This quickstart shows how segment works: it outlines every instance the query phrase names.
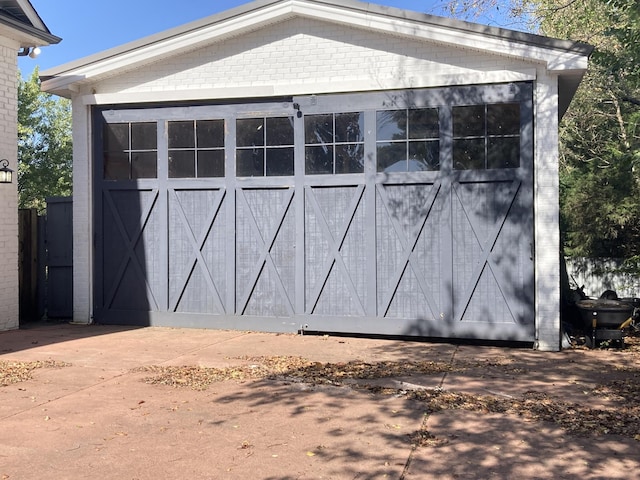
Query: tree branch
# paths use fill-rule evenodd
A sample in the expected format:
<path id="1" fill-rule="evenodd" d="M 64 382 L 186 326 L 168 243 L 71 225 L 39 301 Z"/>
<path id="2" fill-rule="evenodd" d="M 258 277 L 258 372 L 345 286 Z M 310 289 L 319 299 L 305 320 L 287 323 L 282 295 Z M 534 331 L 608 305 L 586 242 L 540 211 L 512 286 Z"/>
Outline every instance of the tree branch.
<path id="1" fill-rule="evenodd" d="M 638 106 L 640 106 L 640 99 L 632 97 L 627 96 L 623 96 L 622 98 L 621 96 L 621 100 L 632 104 Z"/>

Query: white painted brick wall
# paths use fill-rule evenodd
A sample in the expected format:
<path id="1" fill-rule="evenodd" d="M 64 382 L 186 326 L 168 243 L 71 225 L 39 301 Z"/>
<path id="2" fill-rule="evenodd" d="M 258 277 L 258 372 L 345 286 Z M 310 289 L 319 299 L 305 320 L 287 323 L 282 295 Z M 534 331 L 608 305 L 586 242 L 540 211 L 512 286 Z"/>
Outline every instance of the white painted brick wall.
<path id="1" fill-rule="evenodd" d="M 547 76 L 544 71 L 539 71 L 535 95 L 536 99 L 536 116 L 535 129 L 536 147 L 534 164 L 535 186 L 534 200 L 535 218 L 535 250 L 536 320 L 537 348 L 541 350 L 555 351 L 560 349 L 560 271 L 559 194 L 558 114 L 558 101 L 557 76 Z"/>
<path id="2" fill-rule="evenodd" d="M 471 50 L 449 48 L 389 35 L 384 36 L 370 31 L 333 25 L 315 20 L 298 18 L 267 27 L 240 37 L 230 39 L 222 43 L 139 68 L 127 74 L 102 81 L 94 87 L 98 94 L 172 91 L 178 87 L 183 90 L 241 87 L 286 87 L 290 85 L 315 85 L 319 83 L 348 82 L 355 86 L 375 80 L 383 87 L 393 81 L 396 87 L 417 87 L 437 76 L 501 70 L 522 69 L 522 63 L 505 58 L 480 54 Z M 408 76 L 415 77 L 412 85 L 407 80 Z"/>
<path id="3" fill-rule="evenodd" d="M 91 323 L 92 319 L 92 216 L 91 211 L 92 199 L 91 195 L 92 175 L 90 163 L 85 160 L 91 158 L 89 137 L 91 133 L 89 118 L 91 110 L 77 98 L 73 102 L 73 155 L 74 159 L 73 174 L 74 195 L 73 208 L 73 250 L 74 254 L 73 263 L 73 322 L 78 323 Z M 86 161 L 76 161 L 81 158 Z"/>
<path id="4" fill-rule="evenodd" d="M 0 331 L 19 328 L 18 250 L 17 181 L 16 177 L 17 167 L 17 55 L 18 45 L 12 41 L 0 37 L 0 158 L 9 160 L 9 168 L 14 169 L 14 180 L 12 184 L 0 184 L 0 266 Z"/>

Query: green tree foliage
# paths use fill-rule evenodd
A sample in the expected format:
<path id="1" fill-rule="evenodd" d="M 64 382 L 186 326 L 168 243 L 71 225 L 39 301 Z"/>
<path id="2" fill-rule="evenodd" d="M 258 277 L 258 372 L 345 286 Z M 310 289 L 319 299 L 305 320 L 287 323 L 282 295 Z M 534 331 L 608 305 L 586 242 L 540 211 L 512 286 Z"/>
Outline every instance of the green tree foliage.
<path id="1" fill-rule="evenodd" d="M 69 101 L 41 91 L 38 70 L 37 67 L 26 81 L 20 76 L 18 80 L 18 185 L 20 208 L 35 208 L 42 212 L 46 207 L 46 198 L 53 196 L 67 196 L 72 194 L 72 147 L 71 124 L 71 107 Z"/>
<path id="2" fill-rule="evenodd" d="M 561 125 L 561 210 L 566 254 L 582 256 L 631 258 L 640 254 L 640 72 L 640 52 L 637 42 L 640 31 L 638 0 L 587 0 L 575 1 L 541 0 L 540 30 L 548 35 L 591 43 L 595 48 L 588 73 Z"/>

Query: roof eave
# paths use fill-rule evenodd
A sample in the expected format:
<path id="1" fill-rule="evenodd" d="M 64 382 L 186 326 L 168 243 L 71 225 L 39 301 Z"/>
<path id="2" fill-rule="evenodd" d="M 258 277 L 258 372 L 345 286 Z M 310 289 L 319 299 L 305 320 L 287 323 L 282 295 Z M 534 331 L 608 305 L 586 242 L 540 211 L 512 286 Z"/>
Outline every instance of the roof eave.
<path id="1" fill-rule="evenodd" d="M 23 47 L 32 46 L 45 46 L 59 43 L 62 39 L 54 35 L 47 31 L 42 30 L 31 25 L 26 24 L 10 17 L 0 14 L 0 24 L 11 29 L 17 33 L 17 38 Z"/>

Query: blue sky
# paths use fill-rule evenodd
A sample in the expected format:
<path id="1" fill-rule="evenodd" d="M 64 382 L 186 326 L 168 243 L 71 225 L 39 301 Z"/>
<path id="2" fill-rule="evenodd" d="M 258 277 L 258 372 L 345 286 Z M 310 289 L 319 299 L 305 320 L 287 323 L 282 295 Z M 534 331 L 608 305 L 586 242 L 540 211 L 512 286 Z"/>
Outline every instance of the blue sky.
<path id="1" fill-rule="evenodd" d="M 60 44 L 44 48 L 40 56 L 35 60 L 28 57 L 19 59 L 19 66 L 24 77 L 30 75 L 37 64 L 41 71 L 153 34 L 247 3 L 249 0 L 184 0 L 180 1 L 158 0 L 111 0 L 107 1 L 83 0 L 30 0 L 33 5 L 53 34 L 63 38 Z M 370 0 L 371 2 L 425 13 L 442 14 L 442 9 L 437 9 L 444 4 L 446 0 Z"/>

